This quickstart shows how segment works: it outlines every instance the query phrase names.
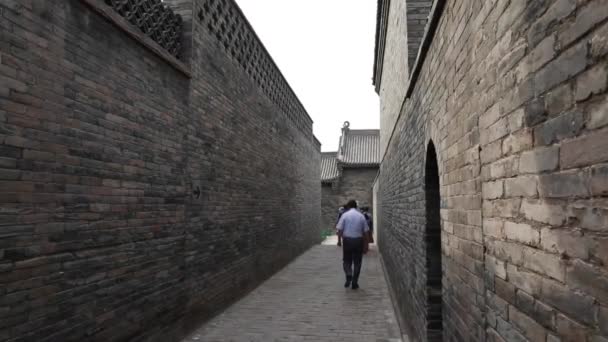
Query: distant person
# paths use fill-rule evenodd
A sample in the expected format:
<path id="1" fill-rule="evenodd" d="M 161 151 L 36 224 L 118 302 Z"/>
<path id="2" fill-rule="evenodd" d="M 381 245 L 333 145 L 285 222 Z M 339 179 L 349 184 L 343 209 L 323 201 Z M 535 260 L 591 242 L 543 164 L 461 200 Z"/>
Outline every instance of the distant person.
<path id="1" fill-rule="evenodd" d="M 374 243 L 373 234 L 373 221 L 372 216 L 369 212 L 369 207 L 361 207 L 361 211 L 365 218 L 369 228 L 369 236 L 368 238 L 370 243 Z"/>
<path id="2" fill-rule="evenodd" d="M 354 200 L 350 200 L 345 207 L 346 211 L 342 214 L 340 219 L 337 224 L 338 236 L 342 238 L 343 244 L 343 267 L 346 277 L 345 287 L 349 287 L 352 283 L 352 290 L 359 289 L 358 281 L 361 269 L 363 255 L 368 251 L 368 237 L 369 229 L 365 217 L 357 209 L 357 205 Z"/>
<path id="3" fill-rule="evenodd" d="M 341 206 L 338 210 L 338 217 L 337 215 L 336 226 L 339 221 L 342 215 L 345 211 L 345 206 Z M 342 246 L 342 243 L 340 235 L 338 235 L 338 239 L 337 246 Z"/>

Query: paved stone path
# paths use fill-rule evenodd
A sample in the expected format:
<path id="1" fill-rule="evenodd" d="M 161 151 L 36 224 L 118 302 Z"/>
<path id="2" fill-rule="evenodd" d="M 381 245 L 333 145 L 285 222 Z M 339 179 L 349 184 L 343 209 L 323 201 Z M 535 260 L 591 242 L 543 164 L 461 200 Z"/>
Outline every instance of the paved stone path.
<path id="1" fill-rule="evenodd" d="M 361 288 L 357 290 L 343 288 L 344 278 L 341 266 L 341 250 L 335 245 L 335 239 L 328 239 L 326 244 L 315 246 L 260 286 L 250 294 L 198 329 L 182 342 L 196 342 L 303 341 L 324 341 L 397 342 L 401 340 L 393 309 L 377 251 L 374 246 L 364 258 L 362 272 L 359 283 Z"/>

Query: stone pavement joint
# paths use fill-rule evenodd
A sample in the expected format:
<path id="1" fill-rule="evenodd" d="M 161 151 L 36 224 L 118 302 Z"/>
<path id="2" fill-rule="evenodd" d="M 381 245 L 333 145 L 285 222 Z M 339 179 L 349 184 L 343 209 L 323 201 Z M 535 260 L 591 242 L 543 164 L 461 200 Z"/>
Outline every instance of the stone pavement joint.
<path id="1" fill-rule="evenodd" d="M 341 249 L 335 245 L 335 239 L 329 238 L 325 244 L 313 247 L 248 295 L 211 320 L 201 326 L 182 342 L 220 342 L 319 341 L 402 342 L 377 249 L 373 245 L 369 253 L 364 257 L 362 271 L 359 283 L 361 288 L 357 290 L 343 288 L 344 278 L 341 263 Z"/>

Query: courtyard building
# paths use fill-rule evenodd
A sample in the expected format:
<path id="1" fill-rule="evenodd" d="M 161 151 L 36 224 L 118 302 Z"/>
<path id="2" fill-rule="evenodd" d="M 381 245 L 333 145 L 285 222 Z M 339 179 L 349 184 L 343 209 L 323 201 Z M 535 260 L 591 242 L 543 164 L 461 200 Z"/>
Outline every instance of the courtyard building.
<path id="1" fill-rule="evenodd" d="M 350 123 L 345 121 L 339 143 L 339 148 L 337 152 L 323 152 L 321 158 L 322 214 L 322 230 L 335 233 L 335 229 L 339 208 L 345 205 L 347 201 L 353 199 L 357 201 L 359 208 L 368 206 L 371 214 L 373 210 L 373 183 L 378 171 L 380 156 L 380 141 L 379 130 L 358 130 L 350 129 Z"/>

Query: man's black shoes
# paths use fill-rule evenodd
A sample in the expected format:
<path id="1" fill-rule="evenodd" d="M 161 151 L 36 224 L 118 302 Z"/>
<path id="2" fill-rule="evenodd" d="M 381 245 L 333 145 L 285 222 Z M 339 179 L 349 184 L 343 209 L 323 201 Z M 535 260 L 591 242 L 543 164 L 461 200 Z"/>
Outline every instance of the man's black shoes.
<path id="1" fill-rule="evenodd" d="M 359 288 L 359 285 L 358 284 L 353 282 L 352 285 L 352 289 L 355 290 Z"/>
<path id="2" fill-rule="evenodd" d="M 352 278 L 351 276 L 347 276 L 346 283 L 345 281 L 344 287 L 347 288 L 351 285 Z"/>

